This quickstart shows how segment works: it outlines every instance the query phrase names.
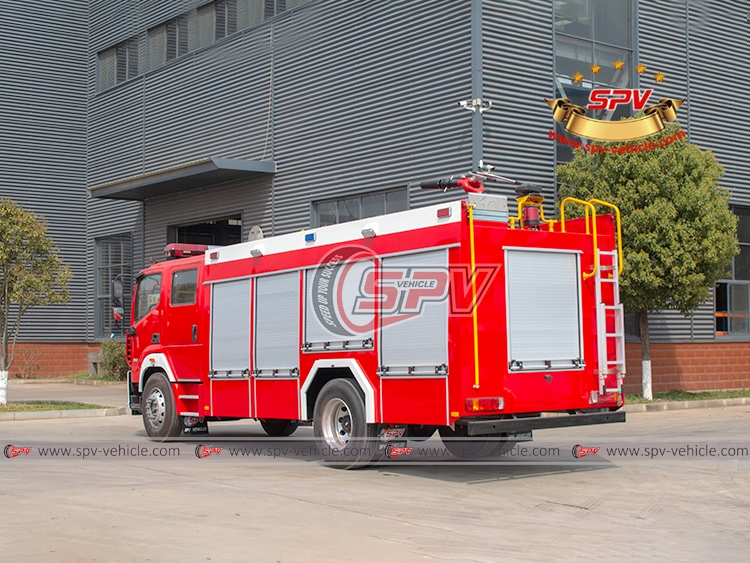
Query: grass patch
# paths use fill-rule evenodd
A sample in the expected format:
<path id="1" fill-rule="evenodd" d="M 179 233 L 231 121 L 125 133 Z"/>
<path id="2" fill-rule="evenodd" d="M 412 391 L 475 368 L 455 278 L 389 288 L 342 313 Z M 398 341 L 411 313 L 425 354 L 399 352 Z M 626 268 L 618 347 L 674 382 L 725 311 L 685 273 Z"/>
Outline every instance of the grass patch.
<path id="1" fill-rule="evenodd" d="M 646 404 L 660 402 L 678 402 L 704 400 L 741 398 L 750 397 L 750 389 L 725 390 L 692 392 L 674 389 L 667 392 L 659 393 L 654 393 L 654 401 L 645 400 L 640 394 L 628 394 L 625 398 L 625 404 Z"/>
<path id="2" fill-rule="evenodd" d="M 95 381 L 118 381 L 118 380 L 110 378 L 103 376 L 92 376 L 87 373 L 80 373 L 69 376 L 70 379 L 88 380 Z"/>
<path id="3" fill-rule="evenodd" d="M 27 412 L 46 411 L 69 410 L 99 409 L 108 408 L 104 406 L 74 402 L 56 401 L 24 401 L 20 402 L 10 402 L 5 405 L 0 405 L 0 413 L 13 412 Z"/>

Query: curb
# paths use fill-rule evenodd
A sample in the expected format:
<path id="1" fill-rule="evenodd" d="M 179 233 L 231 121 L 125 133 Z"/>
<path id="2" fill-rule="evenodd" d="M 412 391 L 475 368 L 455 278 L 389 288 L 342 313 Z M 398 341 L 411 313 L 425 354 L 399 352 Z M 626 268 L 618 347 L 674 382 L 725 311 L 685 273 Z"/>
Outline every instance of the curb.
<path id="1" fill-rule="evenodd" d="M 28 384 L 40 384 L 63 383 L 87 386 L 102 386 L 125 385 L 126 381 L 109 381 L 91 380 L 71 378 L 49 378 L 47 379 L 30 379 L 26 380 L 22 379 L 12 379 L 8 381 L 9 385 Z"/>
<path id="2" fill-rule="evenodd" d="M 750 405 L 750 398 L 721 399 L 675 402 L 664 402 L 644 404 L 639 404 L 625 405 L 622 410 L 628 413 L 652 412 L 708 408 L 718 408 L 736 406 Z"/>
<path id="3" fill-rule="evenodd" d="M 0 421 L 27 420 L 56 419 L 67 418 L 90 418 L 125 415 L 127 411 L 126 407 L 115 408 L 66 410 L 46 411 L 16 412 L 0 413 Z"/>

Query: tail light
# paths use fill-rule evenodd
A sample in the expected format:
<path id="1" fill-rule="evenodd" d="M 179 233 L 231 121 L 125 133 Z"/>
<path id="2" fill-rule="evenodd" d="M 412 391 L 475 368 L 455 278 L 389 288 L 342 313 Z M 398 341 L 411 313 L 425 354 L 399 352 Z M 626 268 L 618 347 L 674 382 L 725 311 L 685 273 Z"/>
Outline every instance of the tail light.
<path id="1" fill-rule="evenodd" d="M 466 399 L 466 408 L 467 412 L 492 411 L 504 410 L 504 399 L 501 397 L 489 397 L 487 398 L 470 398 Z"/>

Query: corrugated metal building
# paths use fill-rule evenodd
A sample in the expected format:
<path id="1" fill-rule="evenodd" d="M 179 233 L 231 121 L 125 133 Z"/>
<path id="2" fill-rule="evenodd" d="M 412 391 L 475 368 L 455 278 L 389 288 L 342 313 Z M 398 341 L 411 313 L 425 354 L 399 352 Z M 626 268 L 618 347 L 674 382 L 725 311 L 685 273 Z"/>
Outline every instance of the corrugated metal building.
<path id="1" fill-rule="evenodd" d="M 584 103 L 592 86 L 655 88 L 655 95 L 688 98 L 678 115 L 691 140 L 714 152 L 727 171 L 723 184 L 732 191 L 738 214 L 750 221 L 750 144 L 745 137 L 750 120 L 740 107 L 748 82 L 735 63 L 750 60 L 746 3 L 741 0 L 665 0 L 659 3 L 631 0 L 401 0 L 396 2 L 324 0 L 91 0 L 87 2 L 46 2 L 43 16 L 18 7 L 1 14 L 15 56 L 2 62 L 18 99 L 0 99 L 4 132 L 10 140 L 23 133 L 11 152 L 0 155 L 3 196 L 27 192 L 29 204 L 46 216 L 66 258 L 76 273 L 74 301 L 65 311 L 36 311 L 24 334 L 25 340 L 94 342 L 122 330 L 110 320 L 110 280 L 120 275 L 129 287 L 134 272 L 152 259 L 159 260 L 166 242 L 183 241 L 224 244 L 246 238 L 252 226 L 261 226 L 266 236 L 421 205 L 460 194 L 424 193 L 407 187 L 409 180 L 466 172 L 483 160 L 504 175 L 548 186 L 549 200 L 554 200 L 554 167 L 570 156 L 547 136 L 554 124 L 542 98 L 562 95 Z M 728 279 L 718 286 L 717 296 L 688 319 L 672 312 L 652 316 L 651 340 L 665 344 L 668 358 L 681 363 L 679 345 L 697 342 L 750 356 L 750 328 L 747 324 L 750 252 L 744 245 Z M 702 386 L 681 367 L 665 386 Z M 457 103 L 480 99 L 493 105 L 488 111 L 468 111 Z M 706 386 L 732 387 L 732 369 Z M 56 176 L 32 173 L 36 162 L 48 162 Z M 51 49 L 45 51 L 37 33 L 49 38 Z M 586 76 L 580 83 L 571 78 L 576 70 Z M 588 68 L 596 63 L 603 68 L 596 76 Z M 664 73 L 664 82 L 654 83 L 655 72 Z M 750 225 L 741 234 L 750 245 Z M 635 71 L 639 62 L 647 66 L 646 74 Z M 41 119 L 24 127 L 30 115 Z"/>

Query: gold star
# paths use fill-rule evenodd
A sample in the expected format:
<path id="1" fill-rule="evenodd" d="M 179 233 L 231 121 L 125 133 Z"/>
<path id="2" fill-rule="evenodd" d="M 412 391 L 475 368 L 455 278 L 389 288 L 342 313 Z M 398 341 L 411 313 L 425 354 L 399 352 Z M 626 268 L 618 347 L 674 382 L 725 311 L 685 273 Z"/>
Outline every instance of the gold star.
<path id="1" fill-rule="evenodd" d="M 572 76 L 574 83 L 577 82 L 582 83 L 582 79 L 585 77 L 579 72 L 577 72 Z"/>
<path id="2" fill-rule="evenodd" d="M 639 64 L 636 68 L 638 74 L 642 74 L 646 72 L 645 71 L 647 67 L 641 63 L 639 63 Z"/>
<path id="3" fill-rule="evenodd" d="M 658 72 L 654 77 L 655 81 L 658 82 L 663 82 L 665 77 L 665 75 L 660 72 Z"/>
<path id="4" fill-rule="evenodd" d="M 618 59 L 618 60 L 614 62 L 614 67 L 616 70 L 620 70 L 623 68 L 624 62 Z"/>
<path id="5" fill-rule="evenodd" d="M 593 74 L 598 74 L 600 70 L 601 67 L 595 63 L 595 64 L 590 67 Z"/>

